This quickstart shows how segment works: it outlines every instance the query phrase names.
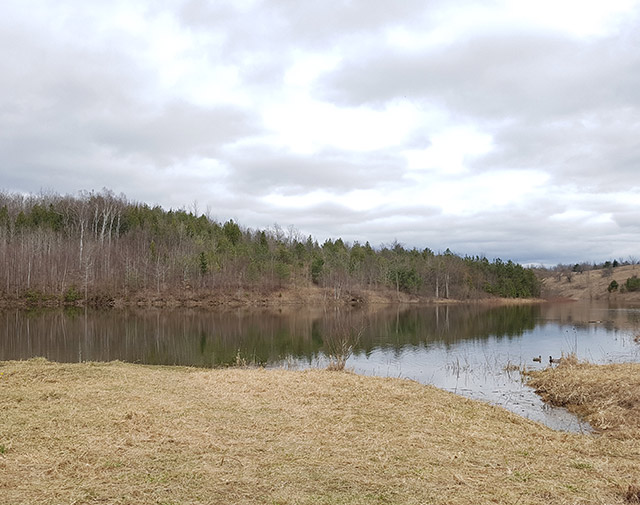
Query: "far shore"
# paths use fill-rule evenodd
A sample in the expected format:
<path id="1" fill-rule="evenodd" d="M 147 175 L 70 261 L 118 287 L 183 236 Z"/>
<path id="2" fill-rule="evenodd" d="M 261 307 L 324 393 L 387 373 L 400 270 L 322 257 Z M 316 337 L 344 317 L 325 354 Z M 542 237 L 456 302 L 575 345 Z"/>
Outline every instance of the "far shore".
<path id="1" fill-rule="evenodd" d="M 489 296 L 478 298 L 459 299 L 427 297 L 389 290 L 335 289 L 312 286 L 308 287 L 283 288 L 266 291 L 239 289 L 203 290 L 192 290 L 177 292 L 142 291 L 137 293 L 112 295 L 108 294 L 89 294 L 86 300 L 82 298 L 68 302 L 61 295 L 43 294 L 33 297 L 0 296 L 0 307 L 4 309 L 46 307 L 52 308 L 69 306 L 98 308 L 153 307 L 180 308 L 250 307 L 341 306 L 423 305 L 479 304 L 488 305 L 525 305 L 545 303 L 549 300 L 538 298 L 502 298 Z"/>

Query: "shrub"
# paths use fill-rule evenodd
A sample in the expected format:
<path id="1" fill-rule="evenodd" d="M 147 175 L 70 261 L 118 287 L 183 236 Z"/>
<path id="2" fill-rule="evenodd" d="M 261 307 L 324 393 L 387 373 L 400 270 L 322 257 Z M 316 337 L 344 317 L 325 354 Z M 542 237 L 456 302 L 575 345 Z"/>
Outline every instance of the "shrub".
<path id="1" fill-rule="evenodd" d="M 44 297 L 43 293 L 35 289 L 29 289 L 24 294 L 26 301 L 28 305 L 36 305 L 43 301 Z"/>
<path id="2" fill-rule="evenodd" d="M 616 280 L 612 280 L 607 289 L 609 293 L 618 290 L 619 285 Z"/>
<path id="3" fill-rule="evenodd" d="M 72 285 L 65 291 L 64 296 L 64 303 L 72 304 L 82 299 L 83 297 L 82 293 L 78 290 L 76 286 Z"/>
<path id="4" fill-rule="evenodd" d="M 639 279 L 637 275 L 635 275 L 629 278 L 628 278 L 625 284 L 627 291 L 631 292 L 636 291 L 640 291 L 640 277 Z"/>

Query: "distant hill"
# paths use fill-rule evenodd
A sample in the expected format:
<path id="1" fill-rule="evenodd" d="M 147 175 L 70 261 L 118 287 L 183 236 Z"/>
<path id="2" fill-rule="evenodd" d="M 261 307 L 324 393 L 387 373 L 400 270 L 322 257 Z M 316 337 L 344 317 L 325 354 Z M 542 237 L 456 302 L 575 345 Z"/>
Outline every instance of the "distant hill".
<path id="1" fill-rule="evenodd" d="M 601 299 L 606 299 L 624 301 L 640 301 L 640 291 L 630 291 L 626 289 L 627 280 L 636 276 L 640 276 L 640 265 L 628 265 L 611 268 L 603 268 L 580 272 L 567 271 L 561 272 L 550 272 L 542 274 L 542 294 L 546 297 L 558 297 L 578 300 Z M 619 288 L 608 290 L 613 280 L 617 283 Z"/>

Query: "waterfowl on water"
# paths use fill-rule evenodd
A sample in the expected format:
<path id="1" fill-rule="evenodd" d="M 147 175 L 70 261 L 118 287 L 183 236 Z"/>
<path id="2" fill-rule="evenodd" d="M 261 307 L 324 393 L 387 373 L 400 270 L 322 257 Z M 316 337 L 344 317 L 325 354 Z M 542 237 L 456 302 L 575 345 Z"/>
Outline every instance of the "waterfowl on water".
<path id="1" fill-rule="evenodd" d="M 554 358 L 551 356 L 549 356 L 549 363 L 552 364 L 558 364 L 562 362 L 562 358 Z"/>
<path id="2" fill-rule="evenodd" d="M 535 357 L 534 356 L 533 361 L 536 362 L 540 363 L 541 361 L 541 356 L 537 356 L 539 357 Z"/>

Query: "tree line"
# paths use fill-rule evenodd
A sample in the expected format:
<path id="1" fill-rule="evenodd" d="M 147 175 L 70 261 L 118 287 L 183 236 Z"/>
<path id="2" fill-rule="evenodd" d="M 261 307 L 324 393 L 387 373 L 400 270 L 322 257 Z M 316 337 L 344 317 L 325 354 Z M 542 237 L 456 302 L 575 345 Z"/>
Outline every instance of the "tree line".
<path id="1" fill-rule="evenodd" d="M 172 210 L 131 201 L 106 189 L 100 192 L 82 192 L 76 196 L 52 194 L 26 195 L 0 192 L 0 293 L 5 297 L 25 298 L 32 301 L 49 298 L 70 302 L 132 297 L 144 293 L 226 292 L 240 289 L 269 291 L 315 285 L 330 289 L 336 299 L 362 289 L 391 290 L 437 299 L 471 299 L 490 295 L 519 298 L 540 296 L 540 285 L 533 271 L 511 261 L 457 255 L 448 250 L 439 254 L 429 249 L 406 248 L 397 242 L 375 248 L 368 243 L 348 243 L 339 238 L 318 243 L 312 236 L 304 237 L 292 227 L 286 230 L 276 225 L 269 229 L 249 229 L 231 220 L 219 222 L 206 215 L 184 209 Z"/>

